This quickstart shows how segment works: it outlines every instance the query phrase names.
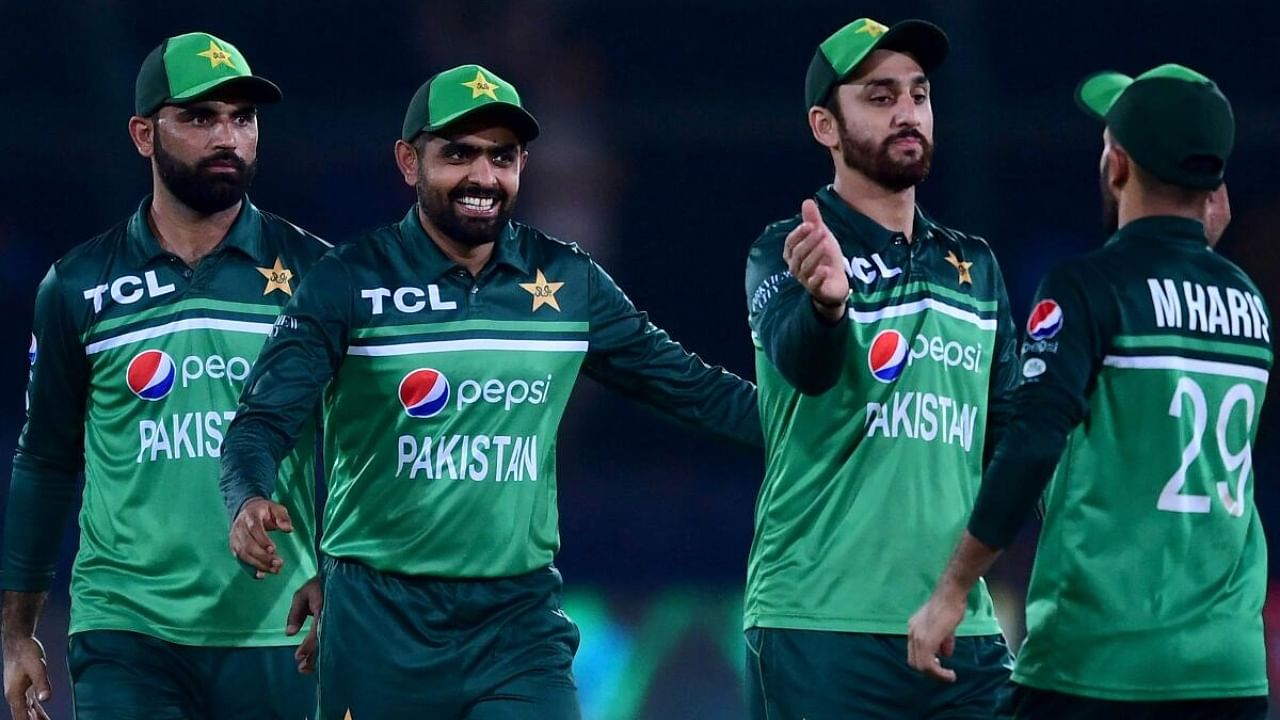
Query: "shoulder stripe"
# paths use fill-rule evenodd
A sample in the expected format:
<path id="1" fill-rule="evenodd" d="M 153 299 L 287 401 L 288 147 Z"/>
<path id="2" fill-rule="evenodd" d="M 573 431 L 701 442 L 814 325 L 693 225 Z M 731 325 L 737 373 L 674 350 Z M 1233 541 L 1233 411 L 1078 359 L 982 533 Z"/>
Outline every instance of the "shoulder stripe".
<path id="1" fill-rule="evenodd" d="M 89 344 L 84 347 L 87 356 L 132 343 L 192 330 L 215 330 L 265 335 L 269 335 L 274 324 L 210 318 L 189 318 L 128 333 Z"/>
<path id="2" fill-rule="evenodd" d="M 1269 372 L 1261 368 L 1233 363 L 1193 359 L 1173 355 L 1151 356 L 1117 356 L 1109 355 L 1103 358 L 1103 366 L 1124 369 L 1151 370 L 1175 370 L 1253 380 L 1264 384 L 1268 382 Z"/>

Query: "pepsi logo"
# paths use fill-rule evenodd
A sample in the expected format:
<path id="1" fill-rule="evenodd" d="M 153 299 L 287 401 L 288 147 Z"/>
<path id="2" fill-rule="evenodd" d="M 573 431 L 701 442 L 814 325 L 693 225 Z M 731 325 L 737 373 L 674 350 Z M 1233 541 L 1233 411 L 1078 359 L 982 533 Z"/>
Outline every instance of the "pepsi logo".
<path id="1" fill-rule="evenodd" d="M 167 353 L 157 350 L 145 350 L 134 357 L 130 362 L 127 369 L 127 383 L 131 391 L 141 399 L 151 401 L 159 400 L 167 396 L 175 385 L 176 366 L 173 360 Z"/>
<path id="2" fill-rule="evenodd" d="M 424 368 L 412 371 L 403 378 L 399 386 L 399 398 L 408 416 L 418 418 L 429 418 L 438 414 L 447 406 L 450 396 L 450 386 L 445 374 L 433 369 Z"/>
<path id="3" fill-rule="evenodd" d="M 35 336 L 33 333 L 31 336 L 28 353 L 29 364 L 34 366 L 37 354 L 37 341 Z"/>
<path id="4" fill-rule="evenodd" d="M 887 383 L 892 382 L 901 376 L 908 363 L 910 355 L 910 346 L 904 336 L 896 330 L 888 329 L 879 332 L 872 340 L 868 354 L 868 366 L 874 378 L 881 382 Z"/>
<path id="5" fill-rule="evenodd" d="M 1033 309 L 1027 323 L 1027 333 L 1033 341 L 1045 340 L 1053 337 L 1062 329 L 1064 317 L 1061 307 L 1052 299 L 1045 299 L 1036 304 Z"/>

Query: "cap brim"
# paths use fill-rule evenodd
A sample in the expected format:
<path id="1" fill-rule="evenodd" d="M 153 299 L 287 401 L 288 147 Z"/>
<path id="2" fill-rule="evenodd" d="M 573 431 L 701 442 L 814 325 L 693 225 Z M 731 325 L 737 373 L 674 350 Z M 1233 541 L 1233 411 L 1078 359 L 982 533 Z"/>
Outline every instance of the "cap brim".
<path id="1" fill-rule="evenodd" d="M 926 74 L 941 65 L 949 51 L 949 39 L 940 27 L 923 20 L 904 20 L 894 25 L 881 36 L 868 52 L 880 49 L 906 53 L 913 56 Z"/>
<path id="2" fill-rule="evenodd" d="M 172 96 L 166 100 L 164 104 L 183 104 L 196 101 L 216 91 L 238 96 L 256 103 L 263 104 L 279 102 L 282 98 L 282 92 L 273 82 L 257 76 L 235 76 L 220 78 L 197 85 L 178 95 Z"/>
<path id="3" fill-rule="evenodd" d="M 1075 94 L 1076 102 L 1085 113 L 1099 120 L 1105 121 L 1106 115 L 1119 97 L 1134 81 L 1131 77 L 1112 71 L 1104 71 L 1087 76 L 1077 87 Z"/>
<path id="4" fill-rule="evenodd" d="M 491 119 L 496 123 L 510 127 L 522 143 L 527 143 L 539 136 L 540 128 L 535 118 L 526 110 L 520 106 L 502 101 L 488 103 L 454 113 L 424 128 L 423 131 L 438 134 L 465 120 Z"/>

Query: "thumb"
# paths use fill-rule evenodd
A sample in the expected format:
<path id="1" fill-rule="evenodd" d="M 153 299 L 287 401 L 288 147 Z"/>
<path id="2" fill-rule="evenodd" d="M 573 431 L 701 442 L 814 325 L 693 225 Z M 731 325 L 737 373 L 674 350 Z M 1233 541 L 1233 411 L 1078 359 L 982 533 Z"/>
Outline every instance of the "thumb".
<path id="1" fill-rule="evenodd" d="M 815 201 L 811 199 L 806 199 L 802 204 L 801 212 L 802 220 L 807 223 L 811 224 L 815 229 L 825 227 Z"/>
<path id="2" fill-rule="evenodd" d="M 286 508 L 283 505 L 273 504 L 271 508 L 272 519 L 278 529 L 288 533 L 293 530 L 291 519 Z"/>
<path id="3" fill-rule="evenodd" d="M 52 695 L 51 687 L 46 670 L 42 666 L 37 672 L 33 673 L 32 683 L 32 687 L 38 700 L 42 702 L 48 701 Z"/>

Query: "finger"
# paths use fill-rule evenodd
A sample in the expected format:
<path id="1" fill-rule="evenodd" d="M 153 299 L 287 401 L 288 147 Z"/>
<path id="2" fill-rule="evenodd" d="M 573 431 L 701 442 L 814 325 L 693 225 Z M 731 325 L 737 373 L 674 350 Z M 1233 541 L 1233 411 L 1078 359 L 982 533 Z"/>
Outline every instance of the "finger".
<path id="1" fill-rule="evenodd" d="M 954 650 L 955 640 L 954 635 L 949 635 L 944 641 L 941 646 L 941 655 L 948 657 L 952 657 Z"/>
<path id="2" fill-rule="evenodd" d="M 36 702 L 33 707 L 31 712 L 32 716 L 35 720 L 51 720 L 49 714 L 44 709 L 40 703 Z"/>
<path id="3" fill-rule="evenodd" d="M 39 668 L 36 672 L 31 673 L 32 679 L 32 685 L 29 691 L 40 702 L 48 701 L 52 695 L 51 685 L 42 662 Z"/>
<path id="4" fill-rule="evenodd" d="M 822 251 L 821 236 L 814 235 L 798 242 L 792 251 L 789 262 L 789 268 L 796 277 L 802 277 L 804 264 L 812 258 L 822 259 Z"/>
<path id="5" fill-rule="evenodd" d="M 269 509 L 271 509 L 272 519 L 277 529 L 287 533 L 292 532 L 293 528 L 292 522 L 289 514 L 287 510 L 284 506 L 276 504 L 272 504 Z"/>
<path id="6" fill-rule="evenodd" d="M 268 529 L 264 527 L 263 520 L 255 516 L 251 515 L 246 518 L 245 524 L 241 526 L 248 536 L 247 540 L 252 543 L 264 549 L 270 554 L 274 554 L 276 549 L 274 544 L 268 534 Z"/>
<path id="7" fill-rule="evenodd" d="M 932 662 L 927 664 L 924 672 L 928 677 L 941 682 L 953 683 L 956 679 L 955 671 L 942 666 L 939 660 L 935 658 Z"/>
<path id="8" fill-rule="evenodd" d="M 823 225 L 822 219 L 815 201 L 811 199 L 807 199 L 802 203 L 801 216 L 804 221 L 818 227 Z"/>
<path id="9" fill-rule="evenodd" d="M 287 616 L 285 634 L 288 636 L 293 636 L 300 630 L 303 623 L 311 612 L 309 599 L 306 597 L 305 589 L 301 589 L 294 593 L 289 611 Z"/>
<path id="10" fill-rule="evenodd" d="M 237 543 L 239 547 L 237 558 L 259 571 L 271 571 L 274 555 L 267 548 L 250 538 L 242 534 Z"/>

